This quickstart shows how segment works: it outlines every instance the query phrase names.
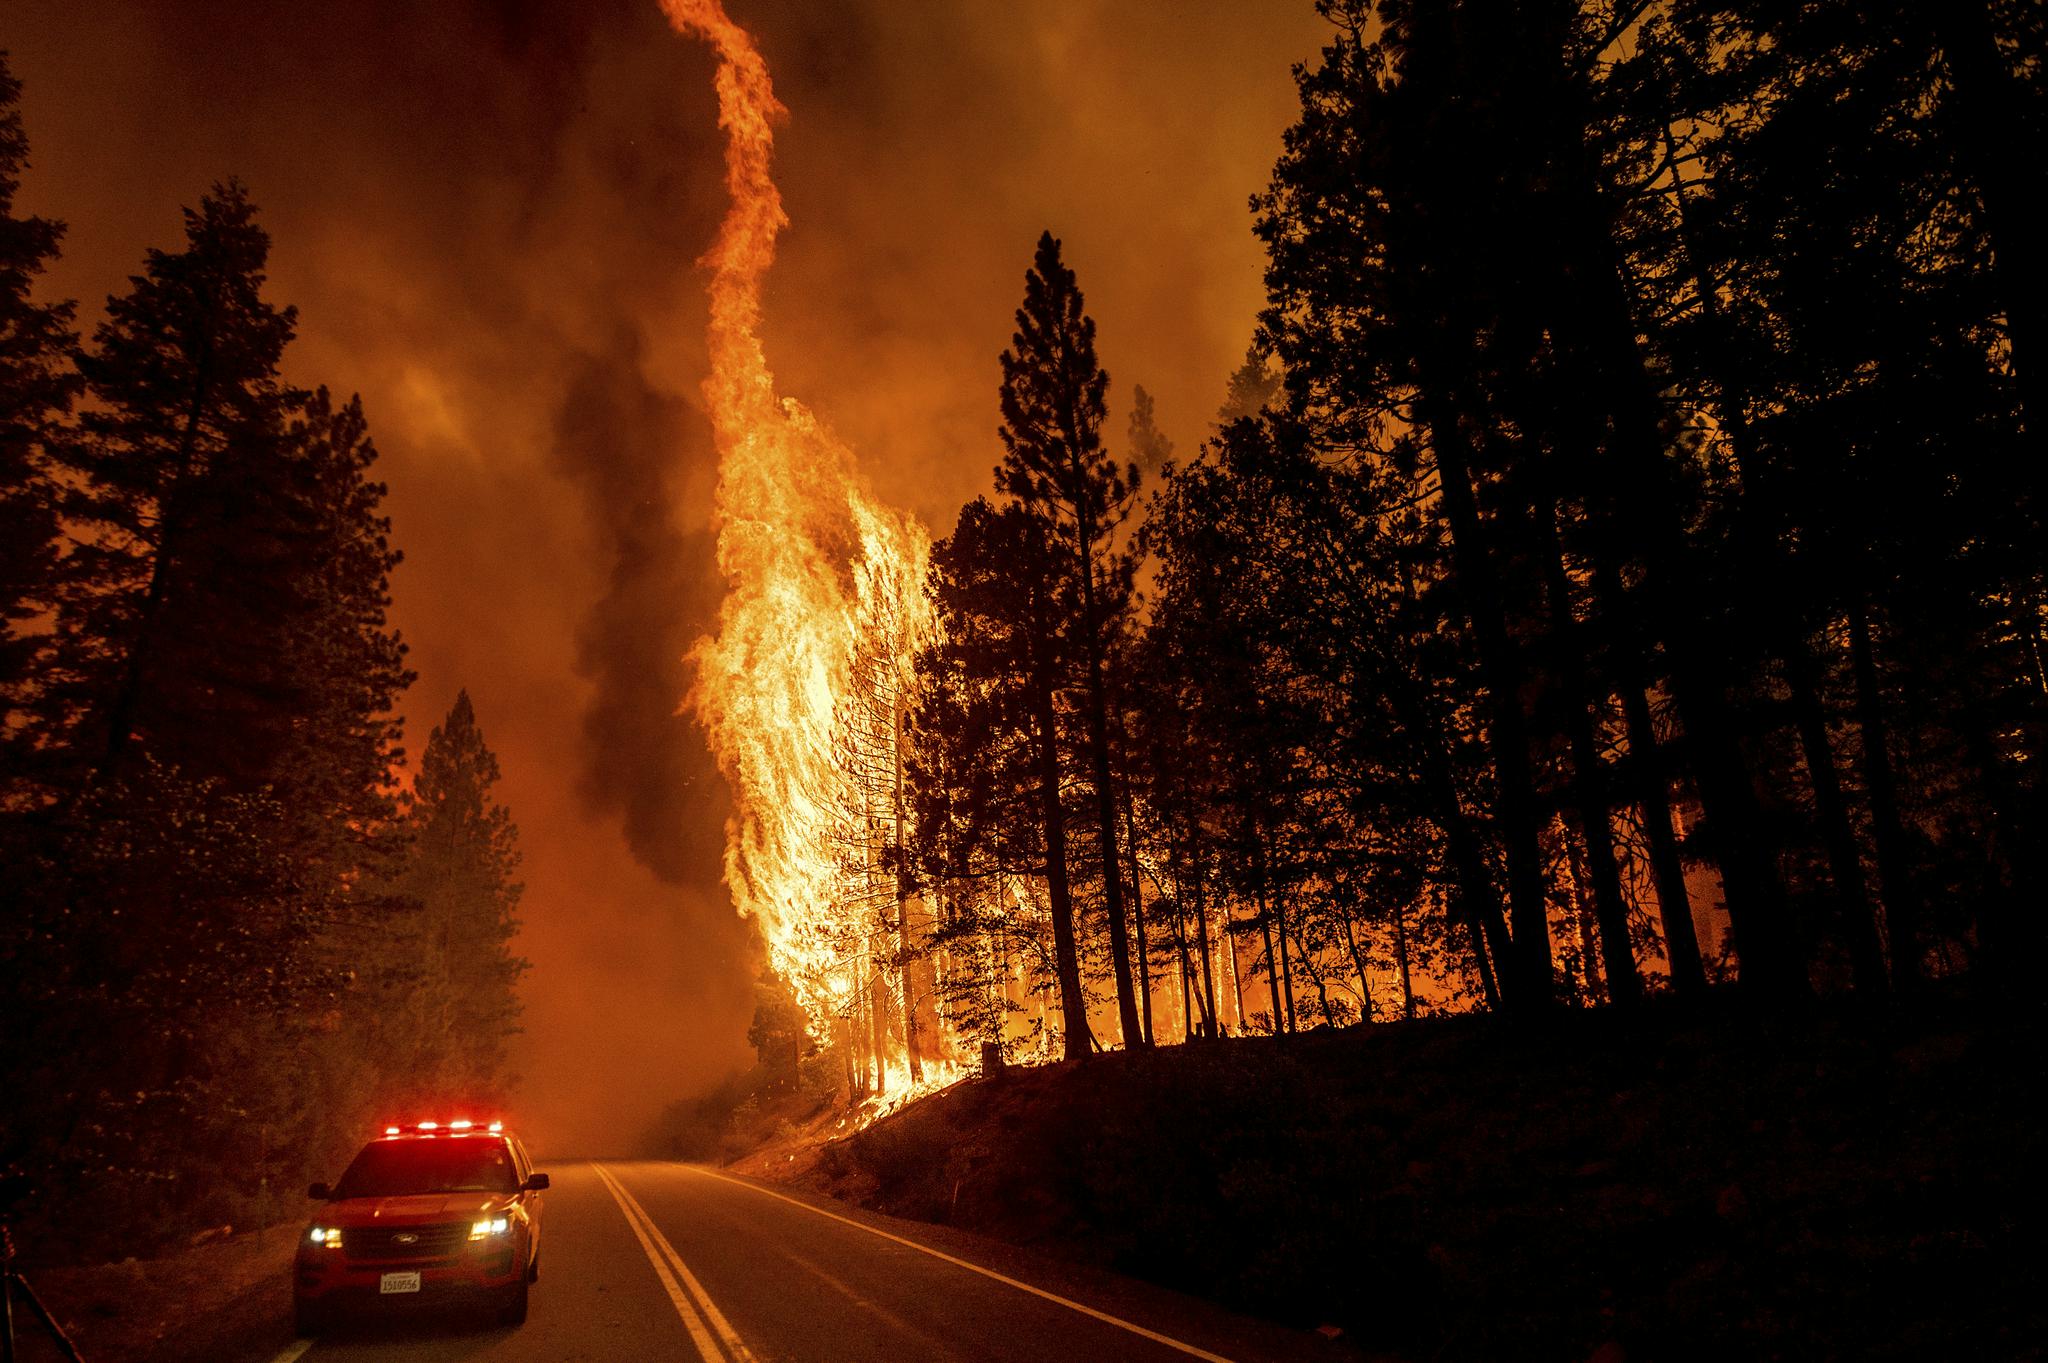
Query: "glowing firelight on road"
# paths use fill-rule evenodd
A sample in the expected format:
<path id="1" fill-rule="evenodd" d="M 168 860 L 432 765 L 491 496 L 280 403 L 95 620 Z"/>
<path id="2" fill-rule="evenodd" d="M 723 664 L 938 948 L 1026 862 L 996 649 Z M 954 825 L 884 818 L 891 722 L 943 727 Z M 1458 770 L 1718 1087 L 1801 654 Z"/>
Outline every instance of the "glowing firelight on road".
<path id="1" fill-rule="evenodd" d="M 914 519 L 878 504 L 862 483 L 850 450 L 801 404 L 777 393 L 758 332 L 762 283 L 786 218 L 770 170 L 774 124 L 785 115 L 751 36 L 728 17 L 717 0 L 662 0 L 675 30 L 710 43 L 719 58 L 716 82 L 731 204 L 710 253 L 709 377 L 703 385 L 721 459 L 715 502 L 718 560 L 727 588 L 716 636 L 697 645 L 692 702 L 735 797 L 727 838 L 725 876 L 739 910 L 757 919 L 775 968 L 789 981 L 823 1036 L 876 979 L 872 906 L 846 893 L 849 812 L 863 807 L 834 748 L 844 737 L 863 659 L 869 685 L 876 661 L 904 684 L 911 651 L 930 625 L 922 584 L 930 542 Z"/>

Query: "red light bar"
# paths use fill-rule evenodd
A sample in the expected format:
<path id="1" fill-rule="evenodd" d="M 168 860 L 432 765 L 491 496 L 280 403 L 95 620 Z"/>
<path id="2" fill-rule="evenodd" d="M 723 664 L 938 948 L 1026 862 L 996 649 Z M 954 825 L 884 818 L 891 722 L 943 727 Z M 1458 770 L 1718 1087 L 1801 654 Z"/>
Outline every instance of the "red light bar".
<path id="1" fill-rule="evenodd" d="M 476 1132 L 487 1131 L 492 1134 L 503 1134 L 506 1126 L 502 1120 L 492 1120 L 486 1124 L 467 1118 L 458 1118 L 444 1122 L 433 1120 L 423 1120 L 403 1125 L 386 1125 L 383 1129 L 384 1136 L 397 1136 L 409 1133 L 432 1135 L 464 1135 Z"/>

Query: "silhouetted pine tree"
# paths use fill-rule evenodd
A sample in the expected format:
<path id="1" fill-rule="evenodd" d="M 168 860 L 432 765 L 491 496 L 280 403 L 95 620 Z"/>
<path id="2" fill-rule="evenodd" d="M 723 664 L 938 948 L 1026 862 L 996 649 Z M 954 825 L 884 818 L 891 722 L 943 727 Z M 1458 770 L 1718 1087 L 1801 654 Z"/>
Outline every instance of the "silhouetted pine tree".
<path id="1" fill-rule="evenodd" d="M 56 559 L 56 490 L 50 478 L 48 453 L 80 385 L 69 363 L 77 342 L 71 328 L 74 308 L 70 302 L 40 303 L 31 297 L 38 278 L 57 254 L 64 226 L 45 218 L 16 216 L 13 201 L 28 160 L 28 141 L 17 107 L 20 91 L 0 51 L 0 714 L 11 715 L 24 701 L 23 689 L 43 640 L 34 620 L 51 606 Z M 16 746 L 16 728 L 0 724 L 0 754 Z M 9 759 L 9 785 L 16 771 Z"/>
<path id="2" fill-rule="evenodd" d="M 1543 821 L 1537 777 L 1531 667 L 1524 642 L 1539 606 L 1515 560 L 1526 551 L 1526 508 L 1502 491 L 1513 453 L 1487 438 L 1486 375 L 1477 348 L 1496 321 L 1486 256 L 1510 227 L 1511 207 L 1497 192 L 1505 92 L 1467 85 L 1447 15 L 1419 6 L 1412 17 L 1435 27 L 1420 37 L 1390 25 L 1366 39 L 1378 22 L 1367 4 L 1329 5 L 1341 29 L 1319 69 L 1303 74 L 1304 120 L 1291 131 L 1260 217 L 1270 256 L 1268 333 L 1290 384 L 1290 402 L 1317 442 L 1342 449 L 1381 450 L 1399 427 L 1414 430 L 1412 475 L 1431 515 L 1440 518 L 1461 633 L 1470 638 L 1487 721 L 1482 731 L 1492 773 L 1489 823 L 1505 864 L 1512 935 L 1499 959 L 1499 988 L 1509 1007 L 1542 1007 L 1552 996 L 1548 898 L 1538 837 Z M 1364 268 L 1334 272 L 1326 260 L 1361 260 Z"/>
<path id="3" fill-rule="evenodd" d="M 273 307 L 261 294 L 269 242 L 242 187 L 229 182 L 187 212 L 185 250 L 151 252 L 130 293 L 113 298 L 80 363 L 92 400 L 69 458 L 66 516 L 81 528 L 57 622 L 56 661 L 43 711 L 51 736 L 77 769 L 106 777 L 142 754 L 191 778 L 219 777 L 238 789 L 254 789 L 273 773 L 309 683 L 292 671 L 285 641 L 296 621 L 317 608 L 299 572 L 316 534 L 304 462 L 296 458 L 292 426 L 305 398 L 279 379 L 278 364 L 295 324 L 295 311 Z"/>
<path id="4" fill-rule="evenodd" d="M 229 184 L 188 214 L 185 250 L 153 253 L 78 361 L 92 398 L 75 431 L 50 452 L 71 547 L 51 584 L 56 626 L 29 693 L 37 793 L 8 825 L 22 855 L 9 857 L 8 1011 L 27 1107 L 9 1127 L 31 1165 L 72 1158 L 103 1163 L 107 1197 L 131 1205 L 107 1225 L 154 1217 L 166 1233 L 196 1216 L 218 1220 L 276 1213 L 252 1201 L 296 1180 L 334 1129 L 322 1112 L 356 1115 L 369 1097 L 365 982 L 391 966 L 390 899 L 373 888 L 389 874 L 398 696 L 411 679 L 385 618 L 391 550 L 362 410 L 284 385 L 276 370 L 293 318 L 261 297 L 267 241 L 241 188 Z"/>
<path id="5" fill-rule="evenodd" d="M 1128 420 L 1127 437 L 1133 462 L 1138 468 L 1155 474 L 1172 458 L 1174 451 L 1173 443 L 1157 425 L 1154 397 L 1142 386 L 1134 385 L 1132 391 L 1132 409 Z"/>
<path id="6" fill-rule="evenodd" d="M 1038 524 L 1062 576 L 1071 581 L 1077 613 L 1068 632 L 1080 680 L 1087 777 L 1094 791 L 1094 824 L 1119 1018 L 1126 1046 L 1145 1044 L 1132 971 L 1130 931 L 1125 912 L 1111 743 L 1109 659 L 1131 597 L 1134 557 L 1116 534 L 1131 509 L 1138 478 L 1136 466 L 1119 468 L 1101 446 L 1108 378 L 1094 354 L 1094 323 L 1086 314 L 1074 273 L 1061 259 L 1059 242 L 1047 232 L 1040 237 L 1010 348 L 1002 354 L 1001 434 L 1007 454 L 997 470 L 997 488 Z"/>
<path id="7" fill-rule="evenodd" d="M 915 827 L 926 875 L 950 898 L 939 932 L 941 940 L 958 940 L 978 932 L 999 936 L 981 947 L 976 972 L 1006 969 L 1011 951 L 1028 943 L 1004 938 L 1011 906 L 1001 900 L 1008 877 L 1042 879 L 1049 903 L 1050 961 L 1029 973 L 1051 976 L 1058 991 L 1064 1053 L 1070 1060 L 1088 1055 L 1092 1042 L 1075 928 L 1064 773 L 1069 742 L 1061 699 L 1078 593 L 1043 523 L 1020 507 L 997 509 L 981 498 L 964 507 L 953 534 L 933 547 L 931 587 L 941 640 L 919 663 L 927 696 L 916 712 L 911 782 L 917 814 Z M 996 987 L 984 981 L 955 1003 L 975 1011 L 984 1040 L 999 1040 L 1004 1007 Z"/>
<path id="8" fill-rule="evenodd" d="M 520 859 L 512 816 L 492 795 L 501 773 L 466 692 L 459 693 L 445 720 L 429 734 L 404 819 L 406 862 L 395 889 L 418 908 L 408 933 L 405 957 L 417 969 L 407 988 L 407 1004 L 388 1033 L 391 1043 L 409 1054 L 409 1063 L 390 1067 L 418 1090 L 403 1097 L 442 1102 L 458 1096 L 483 1105 L 502 1098 L 508 1081 L 506 1047 L 520 1013 L 515 984 L 528 965 L 510 951 L 523 886 L 514 879 Z"/>

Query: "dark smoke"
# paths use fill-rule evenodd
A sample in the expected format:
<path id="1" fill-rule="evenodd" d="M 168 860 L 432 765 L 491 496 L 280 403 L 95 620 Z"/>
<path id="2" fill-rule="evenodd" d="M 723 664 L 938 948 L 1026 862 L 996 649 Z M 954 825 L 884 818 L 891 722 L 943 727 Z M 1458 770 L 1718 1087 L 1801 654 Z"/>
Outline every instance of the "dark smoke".
<path id="1" fill-rule="evenodd" d="M 681 469 L 710 458 L 711 435 L 702 414 L 646 383 L 638 329 L 622 326 L 604 352 L 584 354 L 557 418 L 552 465 L 581 488 L 592 529 L 609 561 L 605 591 L 585 615 L 577 636 L 577 671 L 597 687 L 585 710 L 579 796 L 595 811 L 619 816 L 634 856 L 668 884 L 716 885 L 720 872 L 727 793 L 695 721 L 677 709 L 688 683 L 684 653 L 713 623 L 720 589 L 711 534 L 704 529 L 682 532 L 675 516 Z"/>

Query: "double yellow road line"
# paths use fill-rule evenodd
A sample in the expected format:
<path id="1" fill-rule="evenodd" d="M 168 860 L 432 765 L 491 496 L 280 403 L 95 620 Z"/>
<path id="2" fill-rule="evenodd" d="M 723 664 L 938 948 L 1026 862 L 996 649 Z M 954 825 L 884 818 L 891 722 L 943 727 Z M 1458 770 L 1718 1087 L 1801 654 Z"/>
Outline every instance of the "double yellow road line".
<path id="1" fill-rule="evenodd" d="M 654 1267 L 704 1363 L 753 1363 L 752 1356 L 695 1277 L 637 1200 L 616 1175 L 602 1165 L 592 1166 L 614 1197 Z M 700 1166 L 673 1166 L 693 1176 L 719 1181 L 865 1233 L 1087 1317 L 1204 1363 L 1233 1363 L 1228 1358 L 1083 1303 L 824 1207 Z"/>
<path id="2" fill-rule="evenodd" d="M 601 1164 L 593 1164 L 593 1169 L 615 1199 L 656 1272 L 703 1363 L 755 1363 L 752 1355 L 696 1277 L 635 1197 L 613 1173 Z"/>

